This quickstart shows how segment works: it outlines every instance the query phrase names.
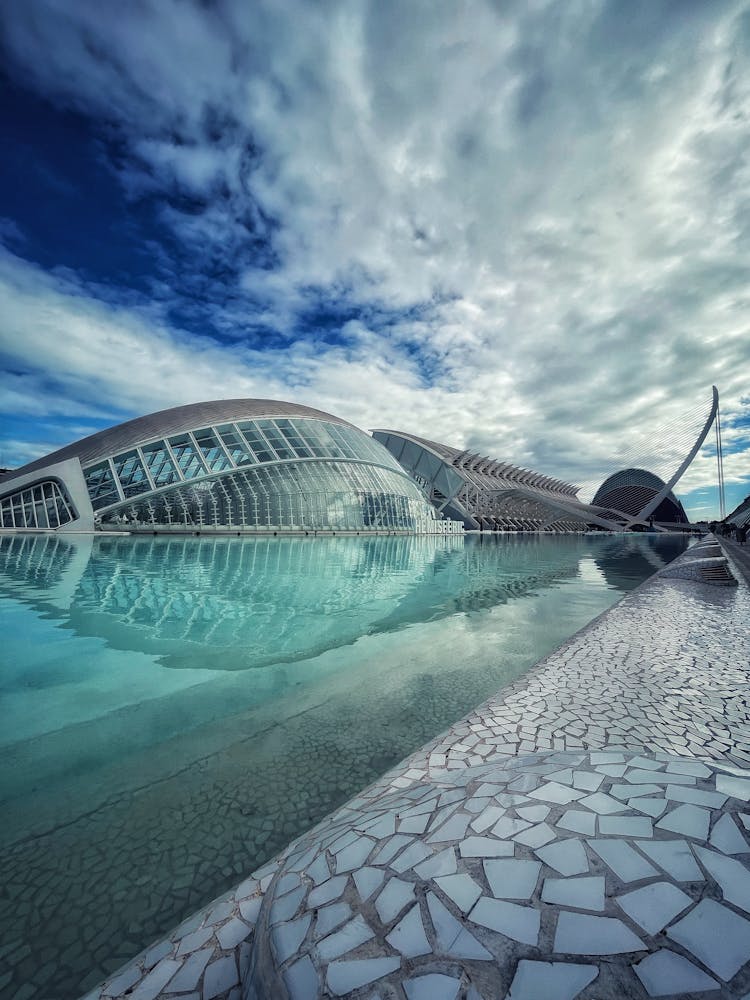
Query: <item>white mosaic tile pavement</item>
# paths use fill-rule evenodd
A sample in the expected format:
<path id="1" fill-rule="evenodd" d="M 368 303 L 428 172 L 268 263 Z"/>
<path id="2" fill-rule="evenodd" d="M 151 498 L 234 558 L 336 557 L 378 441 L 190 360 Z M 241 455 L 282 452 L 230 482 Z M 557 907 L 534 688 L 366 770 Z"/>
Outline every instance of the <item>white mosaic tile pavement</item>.
<path id="1" fill-rule="evenodd" d="M 462 1000 L 505 998 L 701 996 L 741 998 L 749 994 L 750 903 L 746 879 L 750 830 L 750 598 L 747 586 L 720 588 L 658 574 L 517 681 L 394 769 L 227 896 L 217 900 L 89 994 L 86 1000 L 173 998 L 214 1000 L 352 995 L 370 1000 L 453 997 Z M 500 897 L 497 867 L 493 891 L 485 865 L 505 859 L 541 865 L 529 897 Z M 378 912 L 377 903 L 398 878 L 404 905 Z M 275 903 L 282 944 L 277 955 L 269 922 Z M 567 948 L 590 943 L 588 952 L 554 953 L 557 932 Z M 639 950 L 594 953 L 594 949 L 633 947 L 637 938 Z M 507 881 L 517 893 L 524 882 L 518 874 Z M 691 902 L 671 916 L 684 894 Z M 323 890 L 315 906 L 310 901 L 316 887 Z"/>
<path id="2" fill-rule="evenodd" d="M 596 794 L 619 804 L 616 816 L 600 809 L 603 799 L 588 795 L 576 801 L 576 811 L 592 818 L 584 832 L 570 829 L 568 800 L 556 787 L 599 772 L 598 752 L 549 752 L 450 771 L 444 769 L 434 779 L 362 796 L 298 842 L 273 879 L 261 907 L 250 965 L 244 979 L 243 1000 L 303 1000 L 320 995 L 384 998 L 418 996 L 432 984 L 435 990 L 453 990 L 456 998 L 536 997 L 645 998 L 672 994 L 740 998 L 750 991 L 750 835 L 739 820 L 746 801 L 718 790 L 727 765 L 699 765 L 661 753 L 618 751 L 618 774 L 603 776 Z M 397 864 L 414 846 L 398 843 L 400 854 L 386 850 L 397 833 L 375 838 L 366 868 L 382 873 L 380 894 L 363 900 L 353 876 L 340 896 L 354 915 L 336 935 L 319 925 L 321 910 L 314 904 L 326 882 L 317 887 L 297 861 L 315 851 L 314 864 L 323 857 L 332 882 L 338 878 L 332 843 L 353 824 L 393 813 L 397 819 L 420 806 L 437 816 L 450 796 L 455 839 L 435 845 L 451 859 L 452 874 L 433 876 L 419 863 Z M 676 836 L 668 823 L 644 835 L 643 815 L 611 795 L 612 787 L 645 771 L 654 776 L 644 797 L 660 804 L 667 819 L 687 806 L 670 795 L 670 775 L 682 774 L 685 788 L 701 799 L 706 818 L 687 835 Z M 464 841 L 477 839 L 470 832 L 471 803 L 478 795 L 503 812 L 482 839 L 506 845 L 501 856 L 480 856 L 460 850 Z M 534 826 L 519 828 L 520 811 L 541 797 L 548 810 L 543 821 L 553 839 L 539 847 L 522 835 Z M 286 918 L 300 944 L 282 959 L 274 945 L 276 908 L 289 897 L 297 906 Z M 305 993 L 289 986 L 288 969 L 305 960 Z M 509 797 L 509 790 L 524 785 L 526 792 Z"/>

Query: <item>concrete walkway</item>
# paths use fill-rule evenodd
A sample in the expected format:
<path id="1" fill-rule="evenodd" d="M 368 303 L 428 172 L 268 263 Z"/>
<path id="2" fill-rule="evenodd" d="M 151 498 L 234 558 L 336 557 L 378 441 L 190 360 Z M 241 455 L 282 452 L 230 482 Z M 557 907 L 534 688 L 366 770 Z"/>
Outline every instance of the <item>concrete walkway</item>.
<path id="1" fill-rule="evenodd" d="M 718 539 L 719 543 L 724 551 L 734 563 L 737 568 L 742 574 L 746 583 L 750 584 L 750 541 L 747 541 L 743 547 L 733 540 L 723 537 Z"/>
<path id="2" fill-rule="evenodd" d="M 666 995 L 745 998 L 750 992 L 750 770 L 750 588 L 711 586 L 688 577 L 701 550 L 695 547 L 584 629 L 522 677 L 397 767 L 229 894 L 205 909 L 89 995 L 90 1000 L 127 996 L 139 1000 L 169 997 L 197 1000 L 333 996 L 459 1000 L 648 997 Z"/>

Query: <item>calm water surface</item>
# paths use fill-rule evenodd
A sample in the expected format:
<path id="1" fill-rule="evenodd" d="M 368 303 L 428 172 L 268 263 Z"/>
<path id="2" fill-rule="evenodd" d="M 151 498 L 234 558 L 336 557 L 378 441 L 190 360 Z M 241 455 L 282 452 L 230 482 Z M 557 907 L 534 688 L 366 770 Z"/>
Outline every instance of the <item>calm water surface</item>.
<path id="1" fill-rule="evenodd" d="M 191 912 L 228 888 L 351 795 L 489 696 L 682 551 L 686 542 L 677 536 L 487 536 L 459 538 L 399 537 L 232 539 L 19 536 L 0 538 L 0 751 L 0 995 L 13 997 L 24 983 L 34 987 L 27 997 L 76 998 Z"/>

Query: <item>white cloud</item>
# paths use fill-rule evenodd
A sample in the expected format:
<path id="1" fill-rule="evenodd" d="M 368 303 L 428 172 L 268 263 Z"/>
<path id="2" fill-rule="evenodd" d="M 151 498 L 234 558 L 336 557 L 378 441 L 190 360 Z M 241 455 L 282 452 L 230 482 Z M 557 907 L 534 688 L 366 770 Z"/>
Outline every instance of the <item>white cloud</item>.
<path id="1" fill-rule="evenodd" d="M 58 387 L 56 400 L 137 412 L 192 399 L 239 394 L 288 396 L 333 410 L 363 426 L 392 425 L 520 462 L 578 482 L 599 474 L 631 442 L 670 421 L 720 386 L 726 416 L 745 414 L 750 338 L 746 263 L 750 249 L 750 185 L 746 109 L 750 103 L 750 17 L 743 4 L 510 4 L 277 3 L 224 2 L 211 7 L 161 0 L 124 7 L 115 25 L 100 5 L 38 1 L 17 12 L 5 28 L 15 70 L 43 92 L 115 122 L 131 156 L 121 174 L 131 193 L 185 191 L 206 200 L 205 212 L 189 216 L 165 206 L 162 218 L 185 243 L 241 265 L 234 302 L 216 321 L 235 341 L 228 346 L 174 329 L 144 311 L 111 308 L 73 281 L 64 282 L 6 256 L 1 273 L 11 298 L 0 334 L 10 358 Z M 299 340 L 298 317 L 317 301 L 333 300 L 371 311 L 332 344 L 311 332 Z M 262 351 L 242 341 L 243 323 L 275 326 L 290 344 Z M 249 227 L 270 241 L 275 266 L 259 269 L 241 248 Z M 710 459 L 703 456 L 687 473 L 686 490 L 712 480 Z M 738 481 L 747 475 L 746 452 L 727 456 L 726 475 Z M 660 445 L 670 465 L 683 445 L 677 434 Z"/>

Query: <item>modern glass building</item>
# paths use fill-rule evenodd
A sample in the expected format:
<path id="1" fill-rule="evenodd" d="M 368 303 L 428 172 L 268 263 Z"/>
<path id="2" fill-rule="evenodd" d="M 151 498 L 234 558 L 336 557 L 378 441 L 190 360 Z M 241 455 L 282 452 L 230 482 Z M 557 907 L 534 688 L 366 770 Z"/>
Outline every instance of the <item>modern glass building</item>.
<path id="1" fill-rule="evenodd" d="M 438 511 L 451 519 L 460 519 L 467 530 L 532 531 L 584 531 L 590 526 L 618 531 L 643 523 L 679 525 L 689 522 L 680 502 L 658 476 L 641 469 L 627 469 L 610 476 L 597 491 L 590 504 L 578 499 L 578 486 L 521 467 L 398 431 L 379 429 L 372 433 L 409 473 Z"/>
<path id="2" fill-rule="evenodd" d="M 662 499 L 658 499 L 664 493 L 666 485 L 660 477 L 648 470 L 637 468 L 627 468 L 614 473 L 605 480 L 597 490 L 592 500 L 592 504 L 615 509 L 630 515 L 636 516 L 657 498 L 658 502 L 650 515 L 653 522 L 675 524 L 688 524 L 689 520 L 681 502 L 672 491 L 668 490 Z"/>
<path id="3" fill-rule="evenodd" d="M 372 434 L 409 473 L 438 511 L 453 519 L 460 519 L 467 530 L 535 531 L 544 530 L 584 530 L 590 520 L 608 527 L 616 525 L 597 517 L 597 513 L 577 501 L 577 487 L 533 471 L 399 431 L 379 429 Z"/>
<path id="4" fill-rule="evenodd" d="M 98 526 L 161 530 L 330 530 L 443 532 L 461 529 L 461 525 L 446 521 L 425 499 L 422 491 L 386 448 L 358 428 L 330 414 L 301 405 L 272 400 L 244 399 L 211 401 L 165 410 L 106 429 L 24 466 L 0 480 L 0 524 L 4 529 L 91 530 Z"/>

